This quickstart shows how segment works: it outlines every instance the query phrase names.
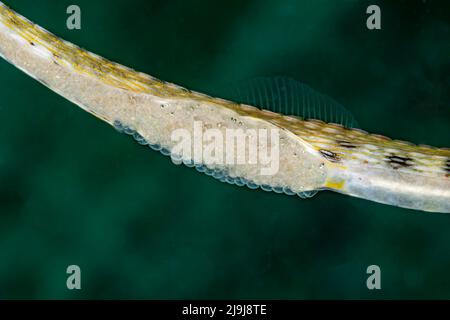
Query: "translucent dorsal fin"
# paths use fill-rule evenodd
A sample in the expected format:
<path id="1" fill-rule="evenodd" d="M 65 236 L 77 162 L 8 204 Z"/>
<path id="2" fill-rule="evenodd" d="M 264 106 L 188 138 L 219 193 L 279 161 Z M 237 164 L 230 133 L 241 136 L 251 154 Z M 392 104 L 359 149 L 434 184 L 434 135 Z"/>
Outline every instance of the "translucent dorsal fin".
<path id="1" fill-rule="evenodd" d="M 300 117 L 304 119 L 316 119 L 331 123 L 337 123 L 349 128 L 358 127 L 357 122 L 351 113 L 343 106 L 329 97 L 316 91 L 307 85 L 287 77 L 259 77 L 249 80 L 247 80 L 232 86 L 228 98 L 233 101 L 250 105 L 275 112 Z"/>

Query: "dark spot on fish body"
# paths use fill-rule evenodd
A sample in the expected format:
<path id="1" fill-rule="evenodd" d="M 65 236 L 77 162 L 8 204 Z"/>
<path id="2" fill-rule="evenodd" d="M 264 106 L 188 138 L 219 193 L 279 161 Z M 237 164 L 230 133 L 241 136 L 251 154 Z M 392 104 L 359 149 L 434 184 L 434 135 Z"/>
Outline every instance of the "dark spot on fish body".
<path id="1" fill-rule="evenodd" d="M 450 175 L 450 158 L 447 158 L 446 162 L 445 163 L 444 171 L 446 172 L 446 177 L 449 177 Z"/>
<path id="2" fill-rule="evenodd" d="M 355 145 L 350 142 L 343 140 L 337 140 L 337 143 L 342 147 L 351 149 L 353 148 L 357 148 L 356 145 Z"/>
<path id="3" fill-rule="evenodd" d="M 413 159 L 412 159 L 408 157 L 404 157 L 393 154 L 390 154 L 392 155 L 386 157 L 386 160 L 389 165 L 394 169 L 397 169 L 403 167 L 411 167 L 412 165 Z"/>
<path id="4" fill-rule="evenodd" d="M 339 162 L 341 160 L 339 156 L 335 153 L 331 151 L 323 149 L 320 149 L 319 151 L 324 158 L 332 162 Z"/>

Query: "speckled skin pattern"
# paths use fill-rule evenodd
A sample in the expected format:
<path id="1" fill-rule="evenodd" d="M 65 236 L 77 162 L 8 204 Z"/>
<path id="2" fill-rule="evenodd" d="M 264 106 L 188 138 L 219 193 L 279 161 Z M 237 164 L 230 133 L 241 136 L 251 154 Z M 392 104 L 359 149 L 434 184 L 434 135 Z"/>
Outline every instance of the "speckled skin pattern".
<path id="1" fill-rule="evenodd" d="M 194 121 L 201 121 L 206 129 L 213 128 L 223 131 L 227 129 L 279 129 L 279 171 L 273 175 L 260 175 L 261 164 L 221 165 L 208 166 L 184 159 L 185 164 L 193 166 L 223 181 L 266 190 L 306 196 L 314 194 L 315 190 L 328 189 L 346 194 L 396 206 L 434 212 L 450 212 L 450 149 L 416 145 L 353 129 L 312 119 L 305 120 L 211 97 L 157 79 L 107 60 L 60 39 L 11 10 L 0 2 L 0 55 L 8 61 L 53 90 L 92 114 L 116 127 L 120 131 L 133 135 L 139 143 L 150 146 L 166 155 L 177 156 L 171 152 L 174 144 L 170 136 L 174 130 L 182 128 L 192 132 Z"/>

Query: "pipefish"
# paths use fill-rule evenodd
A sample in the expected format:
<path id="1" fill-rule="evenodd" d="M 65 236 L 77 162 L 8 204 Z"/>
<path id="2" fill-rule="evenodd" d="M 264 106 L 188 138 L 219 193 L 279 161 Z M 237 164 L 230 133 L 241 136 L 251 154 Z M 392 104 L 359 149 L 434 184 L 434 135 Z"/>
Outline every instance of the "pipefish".
<path id="1" fill-rule="evenodd" d="M 390 205 L 432 212 L 450 213 L 450 149 L 437 148 L 395 140 L 339 124 L 329 123 L 315 119 L 305 119 L 201 94 L 133 70 L 89 52 L 59 38 L 8 8 L 0 1 L 0 55 L 12 64 L 54 91 L 100 119 L 131 135 L 141 144 L 148 145 L 166 155 L 177 156 L 173 151 L 174 142 L 170 134 L 181 128 L 193 134 L 193 123 L 200 120 L 207 128 L 226 129 L 279 130 L 279 169 L 274 175 L 260 175 L 261 163 L 207 165 L 183 158 L 183 162 L 226 182 L 288 194 L 297 194 L 303 197 L 311 196 L 318 190 L 329 190 Z"/>

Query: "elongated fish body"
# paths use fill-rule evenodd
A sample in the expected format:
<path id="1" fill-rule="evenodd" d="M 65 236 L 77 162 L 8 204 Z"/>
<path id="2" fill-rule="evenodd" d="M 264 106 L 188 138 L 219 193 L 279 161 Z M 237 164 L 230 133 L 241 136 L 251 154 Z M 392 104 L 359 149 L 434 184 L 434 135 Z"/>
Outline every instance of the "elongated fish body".
<path id="1" fill-rule="evenodd" d="M 203 124 L 202 130 L 214 128 L 225 134 L 227 129 L 258 130 L 277 130 L 279 134 L 278 170 L 272 175 L 261 174 L 262 163 L 221 164 L 206 165 L 193 159 L 179 158 L 186 164 L 196 166 L 227 182 L 289 194 L 310 195 L 316 190 L 328 189 L 353 196 L 396 206 L 434 212 L 450 212 L 450 150 L 419 146 L 331 123 L 315 120 L 303 120 L 293 116 L 288 116 L 250 106 L 208 96 L 157 79 L 107 60 L 62 40 L 9 9 L 0 2 L 0 55 L 5 59 L 29 75 L 90 113 L 123 131 L 134 136 L 136 140 L 175 158 L 180 157 L 173 151 L 176 144 L 171 134 L 180 128 L 195 136 L 195 121 Z M 269 141 L 269 149 L 274 147 L 274 143 Z"/>

